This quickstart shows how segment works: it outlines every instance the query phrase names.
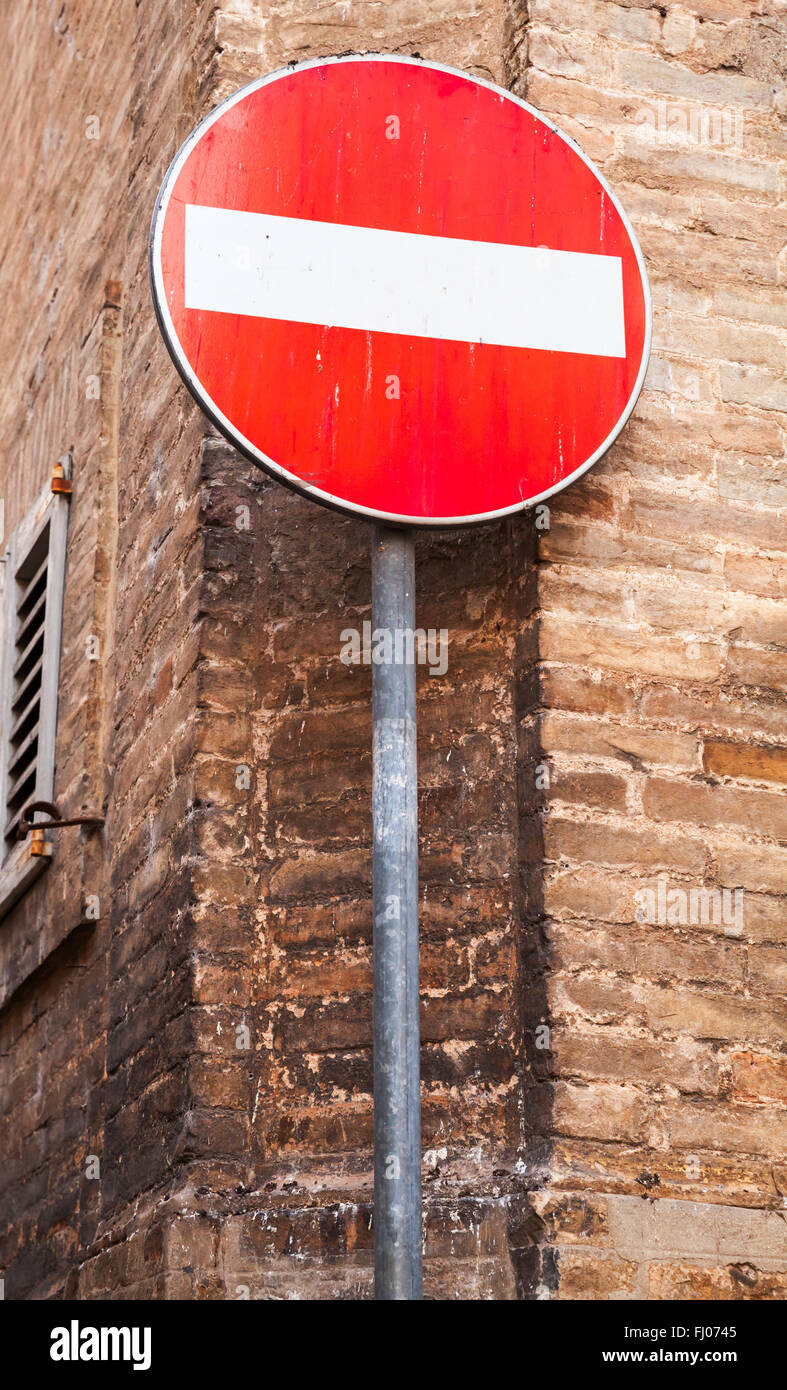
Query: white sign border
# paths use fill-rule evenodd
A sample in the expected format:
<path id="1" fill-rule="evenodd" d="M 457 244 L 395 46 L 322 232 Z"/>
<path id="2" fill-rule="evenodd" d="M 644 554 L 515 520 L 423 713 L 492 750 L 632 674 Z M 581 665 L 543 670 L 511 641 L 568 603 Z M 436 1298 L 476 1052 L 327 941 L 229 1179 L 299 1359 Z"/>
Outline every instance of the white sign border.
<path id="1" fill-rule="evenodd" d="M 193 130 L 172 161 L 160 189 L 153 212 L 149 246 L 149 271 L 155 314 L 166 345 L 182 379 L 207 416 L 233 445 L 271 476 L 314 501 L 345 514 L 403 526 L 427 529 L 461 527 L 495 520 L 522 512 L 557 494 L 585 474 L 610 449 L 630 417 L 643 385 L 649 361 L 652 335 L 652 302 L 644 257 L 626 212 L 603 176 L 575 142 L 542 113 L 517 96 L 494 83 L 453 67 L 407 55 L 376 53 L 359 53 L 316 58 L 289 65 L 247 84 L 217 105 Z M 161 237 L 170 195 L 185 161 L 209 127 L 229 109 L 255 90 L 300 71 L 315 67 L 351 62 L 396 62 L 447 73 L 490 90 L 523 108 L 570 146 L 592 172 L 618 212 L 632 244 L 641 275 L 645 304 L 645 336 L 640 367 L 631 395 L 613 430 L 591 457 L 560 482 L 534 496 L 501 509 L 474 515 L 427 518 L 380 511 L 352 503 L 304 481 L 261 452 L 227 419 L 203 387 L 184 354 L 167 306 L 161 267 Z"/>

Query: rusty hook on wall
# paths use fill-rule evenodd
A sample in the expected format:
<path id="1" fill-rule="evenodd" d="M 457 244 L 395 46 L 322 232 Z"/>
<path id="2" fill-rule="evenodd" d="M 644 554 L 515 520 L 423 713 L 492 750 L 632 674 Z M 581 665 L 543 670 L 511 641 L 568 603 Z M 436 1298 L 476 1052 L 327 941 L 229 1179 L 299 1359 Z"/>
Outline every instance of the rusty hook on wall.
<path id="1" fill-rule="evenodd" d="M 94 829 L 105 824 L 105 817 L 91 814 L 68 818 L 62 818 L 58 809 L 54 804 L 44 801 L 35 801 L 28 804 L 22 811 L 17 829 L 17 840 L 24 840 L 30 832 L 76 825 L 84 825 Z M 45 821 L 33 822 L 32 817 L 37 813 L 46 813 L 51 819 Z"/>

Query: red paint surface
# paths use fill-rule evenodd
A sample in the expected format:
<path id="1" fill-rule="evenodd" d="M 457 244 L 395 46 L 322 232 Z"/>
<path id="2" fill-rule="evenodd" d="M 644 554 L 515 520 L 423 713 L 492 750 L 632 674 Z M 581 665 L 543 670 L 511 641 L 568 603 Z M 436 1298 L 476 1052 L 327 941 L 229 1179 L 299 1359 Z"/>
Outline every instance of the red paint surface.
<path id="1" fill-rule="evenodd" d="M 240 434 L 281 468 L 354 506 L 418 517 L 456 517 L 502 510 L 555 486 L 589 459 L 615 427 L 631 396 L 645 349 L 646 311 L 640 270 L 625 224 L 594 174 L 572 148 L 524 108 L 467 78 L 414 64 L 356 61 L 297 70 L 250 93 L 220 116 L 197 143 L 180 171 L 169 202 L 162 234 L 162 273 L 173 323 L 185 357 L 211 398 Z M 423 339 L 185 309 L 183 302 L 184 211 L 189 203 L 428 234 L 614 255 L 622 257 L 627 357 L 620 359 Z M 386 399 L 386 377 L 400 378 L 400 400 Z M 400 139 L 386 139 L 387 117 L 399 116 Z"/>

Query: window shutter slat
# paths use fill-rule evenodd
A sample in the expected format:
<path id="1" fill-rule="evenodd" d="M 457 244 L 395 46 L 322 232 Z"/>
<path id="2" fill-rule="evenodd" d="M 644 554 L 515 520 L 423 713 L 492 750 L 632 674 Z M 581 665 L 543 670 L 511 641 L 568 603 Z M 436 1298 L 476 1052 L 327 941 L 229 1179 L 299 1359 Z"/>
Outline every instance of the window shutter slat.
<path id="1" fill-rule="evenodd" d="M 31 704 L 38 700 L 40 693 L 40 677 L 43 658 L 39 658 L 35 665 L 27 675 L 12 701 L 12 713 L 17 714 L 16 721 L 10 732 L 11 740 L 15 737 L 18 726 L 23 720 Z"/>
<path id="2" fill-rule="evenodd" d="M 16 776 L 24 760 L 28 760 L 36 754 L 34 746 L 37 742 L 39 730 L 39 723 L 37 722 L 15 750 L 9 762 L 9 774 Z"/>
<path id="3" fill-rule="evenodd" d="M 48 555 L 46 555 L 35 573 L 26 587 L 24 596 L 18 605 L 18 614 L 21 620 L 25 617 L 30 604 L 34 603 L 39 595 L 45 593 L 45 579 L 48 566 Z"/>
<path id="4" fill-rule="evenodd" d="M 32 642 L 36 635 L 43 635 L 45 619 L 46 601 L 46 592 L 44 588 L 41 593 L 24 618 L 19 613 L 18 618 L 19 622 L 16 643 L 18 649 L 23 650 L 25 646 Z"/>

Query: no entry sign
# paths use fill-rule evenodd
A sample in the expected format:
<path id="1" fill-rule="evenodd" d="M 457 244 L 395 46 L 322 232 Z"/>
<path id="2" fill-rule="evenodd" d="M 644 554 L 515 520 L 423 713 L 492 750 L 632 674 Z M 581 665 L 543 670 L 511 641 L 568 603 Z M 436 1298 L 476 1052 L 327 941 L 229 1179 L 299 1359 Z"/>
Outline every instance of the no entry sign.
<path id="1" fill-rule="evenodd" d="M 285 69 L 246 86 L 214 110 L 190 136 L 170 167 L 156 206 L 151 239 L 151 275 L 159 323 L 176 365 L 201 406 L 233 443 L 270 473 L 320 502 L 349 512 L 410 525 L 456 525 L 511 514 L 564 488 L 605 452 L 629 416 L 644 379 L 650 343 L 650 299 L 642 255 L 624 211 L 601 176 L 572 141 L 521 100 L 497 87 L 436 64 L 386 54 L 316 60 Z"/>

